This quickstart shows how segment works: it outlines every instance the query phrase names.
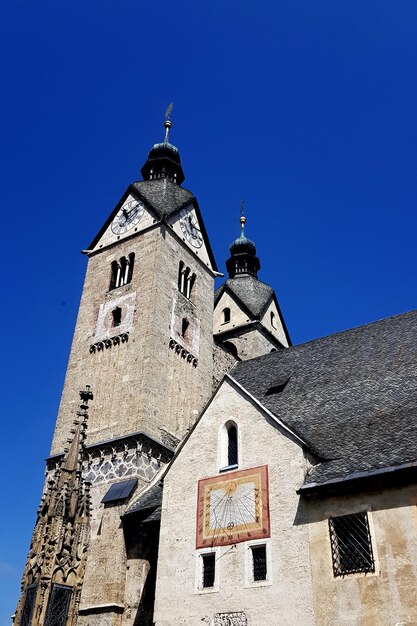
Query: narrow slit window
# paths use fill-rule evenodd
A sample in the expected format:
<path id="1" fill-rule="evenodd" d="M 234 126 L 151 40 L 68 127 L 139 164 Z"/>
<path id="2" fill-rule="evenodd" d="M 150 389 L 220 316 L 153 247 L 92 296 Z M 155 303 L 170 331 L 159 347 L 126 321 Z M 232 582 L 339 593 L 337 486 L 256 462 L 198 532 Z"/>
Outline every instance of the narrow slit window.
<path id="1" fill-rule="evenodd" d="M 374 572 L 375 568 L 370 531 L 369 527 L 368 516 L 366 512 L 359 513 L 335 517 L 329 519 L 329 525 L 334 577 L 355 573 L 365 573 Z"/>
<path id="2" fill-rule="evenodd" d="M 182 321 L 182 323 L 181 334 L 183 338 L 186 338 L 186 334 L 189 327 L 189 322 L 187 318 L 183 318 Z"/>
<path id="3" fill-rule="evenodd" d="M 252 558 L 252 572 L 254 581 L 263 581 L 267 580 L 267 562 L 266 545 L 261 545 L 259 546 L 251 546 Z"/>
<path id="4" fill-rule="evenodd" d="M 237 427 L 234 423 L 230 423 L 227 427 L 228 443 L 228 466 L 238 465 L 238 444 L 237 431 Z"/>
<path id="5" fill-rule="evenodd" d="M 122 310 L 120 307 L 116 307 L 112 312 L 113 323 L 113 327 L 117 327 L 121 325 Z"/>
<path id="6" fill-rule="evenodd" d="M 211 553 L 202 555 L 202 588 L 210 588 L 214 587 L 215 579 L 215 553 Z"/>
<path id="7" fill-rule="evenodd" d="M 231 318 L 231 312 L 229 307 L 227 307 L 223 309 L 223 323 L 229 323 Z"/>
<path id="8" fill-rule="evenodd" d="M 36 584 L 33 584 L 28 587 L 26 591 L 25 598 L 20 621 L 20 626 L 30 626 L 34 609 L 37 589 Z"/>
<path id="9" fill-rule="evenodd" d="M 274 312 L 272 311 L 271 310 L 270 317 L 271 326 L 275 329 L 277 328 L 276 325 L 276 317 Z"/>

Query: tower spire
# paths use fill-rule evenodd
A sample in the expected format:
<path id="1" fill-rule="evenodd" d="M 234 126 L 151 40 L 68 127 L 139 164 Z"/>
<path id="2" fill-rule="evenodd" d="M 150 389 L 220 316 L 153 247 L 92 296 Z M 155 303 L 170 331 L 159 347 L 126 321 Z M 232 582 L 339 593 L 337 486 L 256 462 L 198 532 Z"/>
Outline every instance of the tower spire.
<path id="1" fill-rule="evenodd" d="M 81 403 L 68 440 L 69 445 L 64 451 L 63 457 L 57 460 L 55 467 L 50 469 L 50 476 L 47 481 L 47 486 L 41 499 L 31 545 L 22 581 L 22 592 L 16 612 L 15 623 L 36 626 L 52 623 L 52 615 L 60 609 L 68 626 L 75 626 L 77 618 L 86 561 L 86 552 L 89 544 L 90 504 L 89 484 L 83 480 L 82 467 L 88 417 L 88 401 L 94 398 L 89 386 L 80 392 Z"/>
<path id="2" fill-rule="evenodd" d="M 247 238 L 245 234 L 245 230 L 246 218 L 244 212 L 244 202 L 242 199 L 240 213 L 240 222 L 241 230 L 240 237 L 234 240 L 230 247 L 231 257 L 227 260 L 226 265 L 230 278 L 233 278 L 237 275 L 251 275 L 257 277 L 257 273 L 260 268 L 260 263 L 259 259 L 256 255 L 256 250 L 255 243 Z"/>
<path id="3" fill-rule="evenodd" d="M 161 143 L 154 144 L 148 155 L 147 160 L 141 169 L 143 180 L 168 179 L 179 185 L 183 182 L 185 178 L 178 149 L 174 145 L 169 142 L 169 132 L 172 127 L 172 123 L 170 119 L 173 107 L 173 103 L 171 103 L 166 110 L 164 123 L 165 131 L 164 141 Z"/>
<path id="4" fill-rule="evenodd" d="M 240 219 L 241 229 L 241 236 L 242 238 L 246 235 L 244 235 L 244 231 L 246 220 L 246 218 L 244 214 L 244 201 L 242 198 L 241 205 L 241 215 Z"/>
<path id="5" fill-rule="evenodd" d="M 171 122 L 170 118 L 173 108 L 173 103 L 170 103 L 166 110 L 165 117 L 164 128 L 165 126 L 165 136 L 164 143 L 167 144 L 169 143 L 168 138 L 169 140 L 169 132 L 172 126 L 172 122 Z"/>

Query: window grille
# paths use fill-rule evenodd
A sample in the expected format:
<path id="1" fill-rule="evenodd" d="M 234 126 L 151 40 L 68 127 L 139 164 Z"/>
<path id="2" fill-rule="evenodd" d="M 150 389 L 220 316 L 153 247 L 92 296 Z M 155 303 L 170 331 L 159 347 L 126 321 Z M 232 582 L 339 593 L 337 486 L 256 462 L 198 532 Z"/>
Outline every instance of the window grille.
<path id="1" fill-rule="evenodd" d="M 36 591 L 37 589 L 35 584 L 28 586 L 26 593 L 20 621 L 20 626 L 30 626 L 32 618 L 35 603 L 36 595 Z"/>
<path id="2" fill-rule="evenodd" d="M 203 588 L 209 588 L 214 586 L 215 578 L 215 553 L 206 554 L 202 555 L 203 567 L 203 571 L 202 584 Z"/>
<path id="3" fill-rule="evenodd" d="M 367 573 L 375 571 L 370 531 L 369 526 L 368 517 L 366 512 L 359 513 L 330 518 L 329 523 L 330 537 L 332 554 L 334 577 L 341 576 L 353 573 Z"/>
<path id="4" fill-rule="evenodd" d="M 232 423 L 227 426 L 228 442 L 228 466 L 238 465 L 238 448 L 237 433 L 237 429 L 236 425 Z"/>
<path id="5" fill-rule="evenodd" d="M 65 626 L 67 619 L 70 601 L 71 600 L 72 588 L 65 585 L 53 584 L 49 600 L 45 622 L 45 626 Z"/>
<path id="6" fill-rule="evenodd" d="M 266 548 L 265 544 L 260 546 L 251 546 L 252 555 L 253 571 L 253 581 L 263 581 L 267 579 L 267 565 Z"/>

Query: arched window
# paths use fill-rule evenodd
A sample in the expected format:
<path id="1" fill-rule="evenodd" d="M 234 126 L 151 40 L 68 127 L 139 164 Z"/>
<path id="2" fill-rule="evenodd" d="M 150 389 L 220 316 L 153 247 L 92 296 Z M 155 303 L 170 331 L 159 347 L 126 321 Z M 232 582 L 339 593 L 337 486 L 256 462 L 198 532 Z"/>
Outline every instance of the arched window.
<path id="1" fill-rule="evenodd" d="M 228 444 L 228 466 L 238 465 L 238 449 L 237 430 L 237 426 L 233 422 L 229 422 L 227 426 Z"/>
<path id="2" fill-rule="evenodd" d="M 185 265 L 181 260 L 179 265 L 178 282 L 178 289 L 187 299 L 191 299 L 192 292 L 194 284 L 196 279 L 196 275 L 192 272 L 190 268 L 185 266 Z"/>
<path id="3" fill-rule="evenodd" d="M 229 307 L 227 307 L 222 310 L 223 315 L 223 324 L 230 322 L 231 316 L 231 312 Z"/>
<path id="4" fill-rule="evenodd" d="M 272 327 L 276 329 L 276 323 L 275 319 L 276 317 L 274 312 L 272 311 L 271 310 L 270 316 L 270 320 Z"/>
<path id="5" fill-rule="evenodd" d="M 220 445 L 220 454 L 219 458 L 220 462 L 220 471 L 236 468 L 239 463 L 239 458 L 238 429 L 237 424 L 232 420 L 228 420 L 222 427 L 220 431 L 220 437 L 219 441 Z"/>
<path id="6" fill-rule="evenodd" d="M 122 257 L 117 261 L 113 261 L 111 264 L 111 271 L 110 290 L 120 287 L 127 284 L 132 280 L 134 262 L 135 254 L 131 252 L 128 257 Z"/>

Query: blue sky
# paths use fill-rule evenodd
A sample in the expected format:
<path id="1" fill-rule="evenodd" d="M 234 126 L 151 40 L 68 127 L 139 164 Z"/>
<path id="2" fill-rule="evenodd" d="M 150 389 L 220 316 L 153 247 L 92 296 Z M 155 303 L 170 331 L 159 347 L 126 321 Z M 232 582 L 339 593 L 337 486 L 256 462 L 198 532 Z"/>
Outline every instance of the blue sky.
<path id="1" fill-rule="evenodd" d="M 224 270 L 230 242 L 237 236 L 240 200 L 245 198 L 248 236 L 255 240 L 262 265 L 260 278 L 274 286 L 294 344 L 416 308 L 417 58 L 417 8 L 414 0 L 331 0 L 189 1 L 90 0 L 86 2 L 13 0 L 0 6 L 1 138 L 0 148 L 3 256 L 2 357 L 1 363 L 3 512 L 0 518 L 0 626 L 10 624 L 43 483 L 44 459 L 48 455 L 87 260 L 79 252 L 91 240 L 129 183 L 139 178 L 139 170 L 152 144 L 163 139 L 163 114 L 169 102 L 174 101 L 172 140 L 180 149 L 186 178 L 184 185 L 197 195 L 220 269 Z"/>

